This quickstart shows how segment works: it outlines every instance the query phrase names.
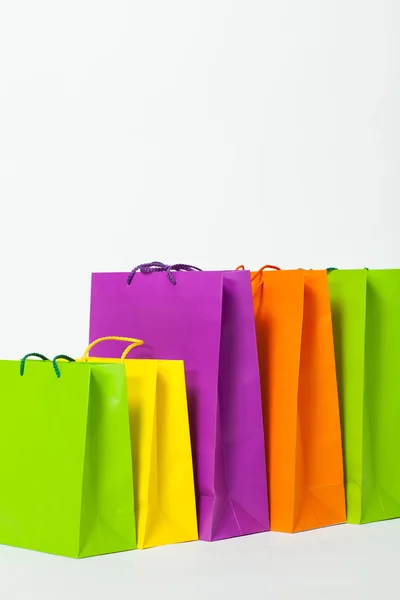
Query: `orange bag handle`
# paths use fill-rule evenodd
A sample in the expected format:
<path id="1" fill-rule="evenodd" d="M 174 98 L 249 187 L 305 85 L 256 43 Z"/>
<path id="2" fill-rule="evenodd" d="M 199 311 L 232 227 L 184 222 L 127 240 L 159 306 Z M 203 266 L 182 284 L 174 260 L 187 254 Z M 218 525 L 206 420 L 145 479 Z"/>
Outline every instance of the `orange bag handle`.
<path id="1" fill-rule="evenodd" d="M 135 338 L 116 336 L 106 336 L 97 339 L 90 344 L 89 344 L 84 353 L 81 360 L 87 362 L 89 358 L 88 354 L 93 347 L 97 344 L 104 341 L 124 341 L 130 343 L 125 349 L 121 356 L 120 360 L 124 360 L 129 352 L 134 348 L 144 344 L 143 341 Z"/>
<path id="2" fill-rule="evenodd" d="M 267 264 L 262 267 L 251 277 L 251 281 L 254 281 L 264 270 L 269 269 L 270 269 L 278 271 L 282 270 L 278 267 L 274 265 Z M 244 265 L 240 265 L 234 270 L 245 270 L 245 266 Z"/>
<path id="3" fill-rule="evenodd" d="M 264 270 L 269 269 L 279 271 L 281 270 L 278 266 L 266 264 L 257 271 L 251 278 L 251 282 L 253 282 Z M 256 289 L 253 293 L 253 298 L 255 298 L 258 293 L 263 286 L 263 282 L 262 280 Z M 245 266 L 244 265 L 240 265 L 235 269 L 238 270 L 245 270 Z"/>
<path id="4" fill-rule="evenodd" d="M 269 269 L 270 269 L 278 271 L 282 270 L 279 267 L 272 265 L 267 264 L 262 267 L 252 276 L 251 281 L 254 281 L 264 270 Z"/>

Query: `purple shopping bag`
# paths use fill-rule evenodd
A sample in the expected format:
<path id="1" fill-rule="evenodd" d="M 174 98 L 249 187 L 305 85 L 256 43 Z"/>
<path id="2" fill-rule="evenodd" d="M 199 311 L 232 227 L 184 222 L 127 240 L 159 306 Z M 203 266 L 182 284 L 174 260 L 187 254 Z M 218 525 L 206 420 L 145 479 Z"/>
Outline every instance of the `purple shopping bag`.
<path id="1" fill-rule="evenodd" d="M 250 275 L 248 271 L 210 272 L 196 271 L 184 265 L 169 267 L 159 262 L 137 267 L 132 273 L 93 273 L 92 279 L 90 326 L 90 341 L 109 335 L 130 336 L 144 340 L 144 344 L 135 350 L 136 358 L 183 359 L 185 367 L 192 443 L 200 539 L 210 541 L 269 530 L 265 453 L 260 385 Z M 107 342 L 96 347 L 97 356 L 118 358 L 121 354 L 121 348 L 118 342 Z"/>

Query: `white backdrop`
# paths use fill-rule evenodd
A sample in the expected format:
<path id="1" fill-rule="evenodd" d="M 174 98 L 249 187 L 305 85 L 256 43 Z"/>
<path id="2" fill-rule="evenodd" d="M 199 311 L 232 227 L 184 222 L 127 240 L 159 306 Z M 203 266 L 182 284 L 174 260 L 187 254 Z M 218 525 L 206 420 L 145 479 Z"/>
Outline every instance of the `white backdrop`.
<path id="1" fill-rule="evenodd" d="M 285 267 L 400 267 L 400 246 L 398 238 L 400 179 L 400 3 L 396 0 L 162 0 L 68 0 L 0 0 L 0 194 L 2 211 L 0 245 L 1 269 L 0 355 L 11 359 L 27 351 L 80 353 L 87 340 L 90 274 L 94 270 L 126 270 L 143 261 L 186 262 L 205 268 L 234 268 L 241 262 L 254 269 L 269 261 Z"/>
<path id="2" fill-rule="evenodd" d="M 128 270 L 142 261 L 187 262 L 206 268 L 234 268 L 241 262 L 254 269 L 269 261 L 285 268 L 365 267 L 400 267 L 399 221 L 400 217 L 400 2 L 396 0 L 135 0 L 0 0 L 0 134 L 1 266 L 0 357 L 17 358 L 30 351 L 79 355 L 87 343 L 90 273 L 94 270 Z"/>

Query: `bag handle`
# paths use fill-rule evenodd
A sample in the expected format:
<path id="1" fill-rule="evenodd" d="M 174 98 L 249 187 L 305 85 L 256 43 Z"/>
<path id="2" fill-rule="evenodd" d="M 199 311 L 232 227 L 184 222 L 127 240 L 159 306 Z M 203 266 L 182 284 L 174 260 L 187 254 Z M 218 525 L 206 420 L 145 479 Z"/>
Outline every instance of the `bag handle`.
<path id="1" fill-rule="evenodd" d="M 338 271 L 339 269 L 335 267 L 328 267 L 326 270 L 328 274 L 332 272 L 333 271 Z M 364 270 L 371 270 L 368 267 L 364 267 Z"/>
<path id="2" fill-rule="evenodd" d="M 255 281 L 259 275 L 261 275 L 264 270 L 268 269 L 277 270 L 275 271 L 280 271 L 282 270 L 278 267 L 273 265 L 266 264 L 257 271 L 251 278 L 251 282 Z M 263 285 L 263 281 L 262 280 L 256 289 L 253 293 L 253 298 L 255 298 L 259 291 L 262 289 Z M 245 269 L 244 265 L 240 265 L 235 269 L 238 270 L 245 270 Z"/>
<path id="3" fill-rule="evenodd" d="M 106 336 L 97 339 L 90 344 L 89 344 L 84 353 L 81 360 L 87 362 L 89 358 L 88 354 L 93 347 L 97 344 L 104 341 L 120 341 L 129 342 L 130 344 L 124 351 L 121 356 L 121 360 L 124 360 L 127 354 L 135 347 L 141 346 L 145 343 L 141 340 L 129 337 L 115 336 Z"/>
<path id="4" fill-rule="evenodd" d="M 178 264 L 168 265 L 158 261 L 155 261 L 150 263 L 144 263 L 137 266 L 132 270 L 128 276 L 127 281 L 127 285 L 130 286 L 132 282 L 133 278 L 138 271 L 142 273 L 149 274 L 156 272 L 166 272 L 168 279 L 172 285 L 176 285 L 177 282 L 171 271 L 202 271 L 202 269 L 191 265 L 183 264 Z"/>
<path id="5" fill-rule="evenodd" d="M 27 354 L 21 359 L 20 364 L 20 375 L 23 376 L 25 371 L 25 367 L 26 361 L 29 357 L 35 357 L 39 358 L 44 361 L 50 361 L 47 357 L 42 354 L 33 352 Z M 69 357 L 70 356 L 59 354 L 52 360 L 52 364 L 57 378 L 60 378 L 61 375 L 59 367 L 56 360 L 66 360 L 70 362 L 75 362 L 73 358 Z"/>
<path id="6" fill-rule="evenodd" d="M 44 361 L 50 361 L 47 357 L 42 354 L 34 352 L 26 354 L 21 360 L 20 363 L 20 375 L 23 376 L 25 371 L 25 364 L 27 359 L 31 357 L 35 357 L 39 358 Z"/>
<path id="7" fill-rule="evenodd" d="M 267 264 L 262 267 L 251 277 L 251 281 L 252 281 L 258 277 L 264 270 L 269 269 L 270 269 L 278 271 L 282 270 L 278 267 L 274 265 Z M 240 265 L 234 270 L 245 270 L 245 266 L 244 265 Z"/>
<path id="8" fill-rule="evenodd" d="M 142 345 L 135 342 L 131 344 L 130 344 L 124 351 L 121 356 L 121 361 L 125 360 L 127 356 L 131 350 L 139 345 Z"/>
<path id="9" fill-rule="evenodd" d="M 75 359 L 72 358 L 67 355 L 61 354 L 56 356 L 55 356 L 52 362 L 53 366 L 55 372 L 57 377 L 60 378 L 61 375 L 59 367 L 57 363 L 57 360 L 62 360 L 70 362 L 75 362 Z"/>

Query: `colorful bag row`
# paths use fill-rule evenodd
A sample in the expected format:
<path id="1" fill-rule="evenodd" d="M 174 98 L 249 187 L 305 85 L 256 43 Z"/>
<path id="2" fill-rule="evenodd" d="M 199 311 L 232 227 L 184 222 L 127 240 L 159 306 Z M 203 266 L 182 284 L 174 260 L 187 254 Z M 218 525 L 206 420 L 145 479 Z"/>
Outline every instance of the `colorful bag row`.
<path id="1" fill-rule="evenodd" d="M 396 375 L 400 357 L 400 313 L 398 306 L 400 270 L 375 270 L 281 271 L 275 267 L 250 274 L 246 271 L 196 272 L 186 265 L 167 266 L 160 263 L 139 266 L 130 273 L 96 273 L 92 278 L 91 339 L 109 330 L 137 332 L 150 342 L 143 355 L 154 352 L 164 357 L 180 357 L 184 359 L 188 381 L 207 368 L 207 361 L 192 362 L 193 339 L 198 338 L 196 350 L 204 347 L 207 328 L 217 311 L 211 283 L 216 277 L 223 281 L 221 339 L 230 338 L 229 343 L 221 345 L 220 361 L 229 360 L 232 369 L 223 369 L 217 358 L 207 357 L 219 374 L 219 384 L 226 382 L 229 401 L 220 396 L 221 414 L 233 413 L 231 398 L 244 382 L 251 380 L 254 366 L 253 331 L 248 298 L 249 278 L 251 282 L 261 384 L 269 494 L 270 529 L 291 532 L 344 522 L 363 523 L 400 516 L 400 403 L 400 384 Z M 242 388 L 240 399 L 235 396 L 235 405 L 258 404 L 257 391 Z M 222 424 L 222 432 L 230 435 L 231 447 L 224 455 L 229 464 L 231 448 L 241 445 L 241 437 Z M 196 479 L 201 539 L 206 539 L 201 528 L 201 487 Z M 192 406 L 202 398 L 200 389 L 193 388 L 188 400 Z M 200 335 L 190 336 L 197 323 L 202 328 Z M 197 424 L 192 417 L 191 424 L 195 437 Z M 250 433 L 258 422 L 251 417 Z M 237 489 L 246 483 L 239 479 Z M 195 463 L 195 478 L 200 466 Z M 249 473 L 256 478 L 250 463 Z M 111 356 L 118 351 L 110 347 Z M 240 533 L 250 533 L 245 527 Z"/>
<path id="2" fill-rule="evenodd" d="M 139 266 L 130 273 L 95 273 L 92 278 L 90 345 L 79 362 L 64 356 L 38 361 L 0 361 L 4 393 L 1 405 L 0 438 L 0 474 L 4 491 L 0 497 L 0 543 L 78 557 L 199 539 L 208 541 L 270 530 L 292 532 L 340 523 L 347 521 L 359 523 L 400 516 L 400 413 L 397 373 L 400 314 L 396 303 L 400 271 L 283 271 L 264 268 L 252 274 L 247 271 L 204 272 L 189 266 L 154 263 Z"/>

